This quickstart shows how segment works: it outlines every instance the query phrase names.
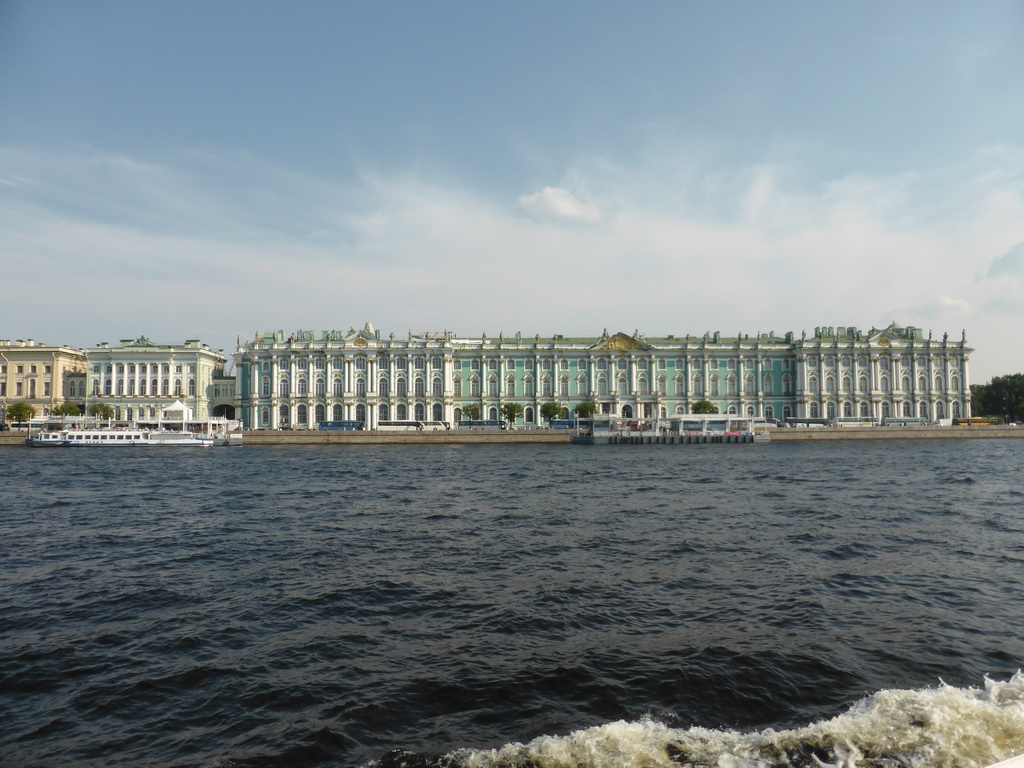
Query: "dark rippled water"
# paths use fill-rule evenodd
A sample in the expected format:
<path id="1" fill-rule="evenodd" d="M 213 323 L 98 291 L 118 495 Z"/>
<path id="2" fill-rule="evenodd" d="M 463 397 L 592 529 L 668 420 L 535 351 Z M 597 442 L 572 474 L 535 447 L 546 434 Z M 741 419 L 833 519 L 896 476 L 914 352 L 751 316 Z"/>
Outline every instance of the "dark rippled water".
<path id="1" fill-rule="evenodd" d="M 377 760 L 384 765 L 549 766 L 979 766 L 1024 750 L 1024 679 L 1014 676 L 1024 657 L 1024 441 L 967 441 L 620 447 L 441 446 L 103 450 L 2 449 L 0 499 L 0 764 L 7 766 L 354 766 Z"/>

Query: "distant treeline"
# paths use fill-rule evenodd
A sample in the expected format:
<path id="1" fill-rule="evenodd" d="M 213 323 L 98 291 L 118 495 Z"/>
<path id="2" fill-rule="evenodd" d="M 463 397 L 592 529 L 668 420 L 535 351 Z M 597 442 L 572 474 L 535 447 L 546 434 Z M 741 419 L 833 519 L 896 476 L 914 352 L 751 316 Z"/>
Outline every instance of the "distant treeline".
<path id="1" fill-rule="evenodd" d="M 1024 374 L 1018 373 L 1004 376 L 995 377 L 987 384 L 972 385 L 972 413 L 976 416 L 999 416 L 1010 422 L 1024 420 Z"/>

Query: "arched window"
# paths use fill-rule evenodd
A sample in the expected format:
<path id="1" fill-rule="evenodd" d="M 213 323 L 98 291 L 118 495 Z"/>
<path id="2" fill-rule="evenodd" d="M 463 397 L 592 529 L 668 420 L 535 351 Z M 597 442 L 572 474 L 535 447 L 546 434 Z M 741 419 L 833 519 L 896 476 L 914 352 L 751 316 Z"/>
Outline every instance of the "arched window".
<path id="1" fill-rule="evenodd" d="M 913 416 L 911 402 L 907 401 L 902 404 L 902 415 L 909 418 Z"/>
<path id="2" fill-rule="evenodd" d="M 658 392 L 659 396 L 667 396 L 667 381 L 664 376 L 660 376 L 658 380 Z"/>
<path id="3" fill-rule="evenodd" d="M 299 405 L 297 408 L 297 424 L 308 424 L 308 411 L 306 405 Z"/>
<path id="4" fill-rule="evenodd" d="M 491 407 L 488 412 L 489 414 L 488 418 L 493 421 L 498 420 L 498 411 L 496 407 Z"/>
<path id="5" fill-rule="evenodd" d="M 600 376 L 598 380 L 598 396 L 608 396 L 609 392 L 609 388 L 608 381 L 604 376 Z"/>
<path id="6" fill-rule="evenodd" d="M 730 404 L 727 410 L 727 414 L 734 415 L 738 414 L 737 413 L 737 409 L 735 404 Z"/>
<path id="7" fill-rule="evenodd" d="M 783 420 L 788 419 L 792 417 L 792 409 L 791 405 L 787 404 L 783 406 Z"/>
<path id="8" fill-rule="evenodd" d="M 524 423 L 534 423 L 534 410 L 531 406 L 524 409 Z"/>
<path id="9" fill-rule="evenodd" d="M 339 377 L 335 377 L 333 381 L 333 386 L 332 390 L 335 397 L 339 397 L 343 396 L 343 379 Z M 384 385 L 386 389 L 387 386 L 387 380 L 383 378 Z"/>
<path id="10" fill-rule="evenodd" d="M 793 395 L 793 382 L 791 376 L 787 374 L 783 376 L 782 384 L 783 386 L 783 395 Z"/>
<path id="11" fill-rule="evenodd" d="M 888 402 L 883 402 L 881 406 L 881 414 L 883 418 L 890 418 L 890 406 Z"/>
<path id="12" fill-rule="evenodd" d="M 423 378 L 417 377 L 414 381 L 414 392 L 416 397 L 421 397 L 425 396 L 425 382 Z"/>
<path id="13" fill-rule="evenodd" d="M 384 403 L 380 403 L 378 407 L 378 420 L 383 421 L 389 420 L 390 410 L 388 404 Z"/>
<path id="14" fill-rule="evenodd" d="M 774 418 L 774 410 L 772 405 L 766 405 L 764 410 L 765 418 L 771 419 Z"/>
<path id="15" fill-rule="evenodd" d="M 542 381 L 542 395 L 546 397 L 551 397 L 553 394 L 553 383 L 550 377 L 546 377 Z"/>
<path id="16" fill-rule="evenodd" d="M 260 415 L 260 423 L 263 425 L 269 425 L 270 419 L 270 414 L 269 409 L 263 408 Z"/>
<path id="17" fill-rule="evenodd" d="M 818 380 L 816 376 L 812 375 L 808 377 L 808 391 L 812 393 L 818 393 Z"/>
<path id="18" fill-rule="evenodd" d="M 918 390 L 923 392 L 927 390 L 927 380 L 925 376 L 921 375 L 918 379 Z"/>
<path id="19" fill-rule="evenodd" d="M 827 376 L 825 380 L 825 388 L 827 393 L 831 394 L 835 394 L 835 384 L 834 380 L 832 376 Z"/>
<path id="20" fill-rule="evenodd" d="M 407 406 L 403 403 L 401 403 L 396 406 L 396 420 L 402 421 L 407 420 L 408 415 L 408 411 Z"/>
<path id="21" fill-rule="evenodd" d="M 456 397 L 462 397 L 462 383 L 461 379 L 457 377 L 453 381 L 453 395 Z"/>
<path id="22" fill-rule="evenodd" d="M 766 395 L 770 395 L 774 394 L 773 383 L 773 375 L 769 373 L 764 375 L 763 380 L 763 390 Z"/>
<path id="23" fill-rule="evenodd" d="M 935 405 L 935 419 L 945 419 L 945 409 L 943 401 L 938 401 Z"/>
<path id="24" fill-rule="evenodd" d="M 809 407 L 809 418 L 820 418 L 820 413 L 819 404 L 815 402 L 812 402 Z"/>
<path id="25" fill-rule="evenodd" d="M 941 374 L 937 374 L 934 379 L 934 389 L 941 392 L 943 389 L 943 378 Z M 937 418 L 942 418 L 942 417 L 937 415 Z"/>
<path id="26" fill-rule="evenodd" d="M 727 396 L 735 396 L 737 393 L 737 382 L 735 376 L 731 375 L 727 377 Z"/>
<path id="27" fill-rule="evenodd" d="M 332 420 L 343 420 L 343 406 L 340 404 L 335 404 L 332 408 Z"/>
<path id="28" fill-rule="evenodd" d="M 480 379 L 474 376 L 471 380 L 470 385 L 470 395 L 473 397 L 479 397 L 481 393 L 481 384 Z"/>
<path id="29" fill-rule="evenodd" d="M 297 385 L 297 395 L 301 397 L 308 394 L 308 386 L 306 378 L 299 378 Z"/>
<path id="30" fill-rule="evenodd" d="M 524 396 L 529 397 L 535 397 L 535 385 L 534 381 L 531 377 L 527 377 L 524 381 Z"/>
<path id="31" fill-rule="evenodd" d="M 434 403 L 432 407 L 432 421 L 443 421 L 443 408 L 442 404 L 438 403 Z"/>
<path id="32" fill-rule="evenodd" d="M 961 409 L 959 401 L 953 401 L 951 408 L 951 415 L 953 419 L 961 418 Z"/>
<path id="33" fill-rule="evenodd" d="M 955 374 L 950 377 L 950 390 L 953 392 L 959 392 L 960 388 L 959 379 Z"/>
<path id="34" fill-rule="evenodd" d="M 151 388 L 150 390 L 151 394 L 155 396 L 158 395 L 158 379 L 151 379 Z M 267 395 L 269 395 L 269 379 L 266 379 L 267 385 Z"/>
<path id="35" fill-rule="evenodd" d="M 901 386 L 903 392 L 909 392 L 911 388 L 911 381 L 909 376 L 903 376 Z"/>
<path id="36" fill-rule="evenodd" d="M 288 406 L 282 404 L 279 408 L 279 422 L 281 426 L 286 427 L 290 425 L 289 416 L 289 410 Z"/>
<path id="37" fill-rule="evenodd" d="M 366 406 L 363 404 L 357 404 L 355 411 L 356 419 L 360 421 L 366 421 Z"/>
<path id="38" fill-rule="evenodd" d="M 492 376 L 488 381 L 488 396 L 493 397 L 497 397 L 499 393 L 499 384 L 497 378 Z"/>
<path id="39" fill-rule="evenodd" d="M 713 375 L 710 380 L 709 393 L 710 396 L 717 397 L 719 394 L 719 380 L 717 376 Z"/>
<path id="40" fill-rule="evenodd" d="M 860 393 L 869 393 L 868 378 L 863 375 L 859 378 L 858 389 Z"/>
<path id="41" fill-rule="evenodd" d="M 314 411 L 315 414 L 314 419 L 316 422 L 325 421 L 325 406 L 322 404 L 316 404 Z"/>
<path id="42" fill-rule="evenodd" d="M 681 374 L 675 378 L 675 396 L 684 396 L 686 393 L 686 379 Z"/>
<path id="43" fill-rule="evenodd" d="M 421 421 L 425 420 L 425 407 L 423 403 L 416 403 L 414 409 L 414 420 Z"/>
<path id="44" fill-rule="evenodd" d="M 751 405 L 746 407 L 746 416 L 752 418 L 755 416 L 755 410 L 754 406 Z"/>
<path id="45" fill-rule="evenodd" d="M 562 377 L 559 382 L 559 386 L 560 396 L 565 397 L 569 397 L 569 381 L 567 377 Z"/>
<path id="46" fill-rule="evenodd" d="M 867 401 L 862 401 L 859 405 L 859 416 L 863 418 L 867 418 L 870 414 L 869 405 Z"/>
<path id="47" fill-rule="evenodd" d="M 844 401 L 842 408 L 844 417 L 852 417 L 853 408 L 852 407 L 852 403 L 849 401 Z"/>
<path id="48" fill-rule="evenodd" d="M 440 377 L 435 377 L 432 381 L 432 394 L 436 397 L 442 396 L 443 392 L 443 379 Z"/>
<path id="49" fill-rule="evenodd" d="M 288 397 L 290 395 L 290 391 L 289 380 L 286 378 L 281 378 L 279 385 L 279 390 L 280 396 L 284 397 Z"/>
<path id="50" fill-rule="evenodd" d="M 628 395 L 629 392 L 627 379 L 624 377 L 620 377 L 617 381 L 617 391 L 620 396 Z"/>
<path id="51" fill-rule="evenodd" d="M 385 377 L 381 377 L 378 381 L 378 394 L 382 397 L 387 397 L 389 394 L 389 380 Z"/>
<path id="52" fill-rule="evenodd" d="M 920 402 L 918 408 L 920 418 L 928 418 L 928 407 L 926 402 Z"/>
<path id="53" fill-rule="evenodd" d="M 326 390 L 326 382 L 322 377 L 318 377 L 315 381 L 315 394 L 320 397 L 325 396 Z"/>
<path id="54" fill-rule="evenodd" d="M 366 382 L 364 378 L 358 378 L 356 381 L 356 397 L 366 397 Z"/>
<path id="55" fill-rule="evenodd" d="M 649 380 L 645 377 L 640 377 L 638 381 L 638 394 L 642 396 L 650 394 Z"/>
<path id="56" fill-rule="evenodd" d="M 890 393 L 889 381 L 888 377 L 883 375 L 880 379 L 880 388 L 882 392 L 886 394 Z"/>
<path id="57" fill-rule="evenodd" d="M 400 378 L 397 380 L 396 391 L 397 396 L 402 398 L 407 397 L 408 393 L 408 389 L 407 380 L 404 378 Z"/>

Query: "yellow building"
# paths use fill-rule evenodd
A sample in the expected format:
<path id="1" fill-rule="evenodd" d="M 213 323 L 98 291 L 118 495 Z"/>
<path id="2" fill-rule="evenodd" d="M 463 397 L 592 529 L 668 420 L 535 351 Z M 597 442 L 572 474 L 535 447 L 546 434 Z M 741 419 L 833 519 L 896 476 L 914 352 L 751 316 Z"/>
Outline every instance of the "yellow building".
<path id="1" fill-rule="evenodd" d="M 0 340 L 0 421 L 4 421 L 7 408 L 20 401 L 34 407 L 36 416 L 46 416 L 67 400 L 81 406 L 86 396 L 85 379 L 80 374 L 85 374 L 87 357 L 85 351 L 64 346 L 52 346 L 30 340 Z"/>

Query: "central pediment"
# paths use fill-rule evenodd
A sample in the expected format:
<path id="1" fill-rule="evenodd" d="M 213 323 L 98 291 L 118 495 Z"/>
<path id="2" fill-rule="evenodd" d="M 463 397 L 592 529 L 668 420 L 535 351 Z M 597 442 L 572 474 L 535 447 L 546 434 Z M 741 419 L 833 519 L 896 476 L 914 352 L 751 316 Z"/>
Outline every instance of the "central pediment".
<path id="1" fill-rule="evenodd" d="M 651 345 L 645 343 L 634 336 L 630 336 L 624 333 L 620 332 L 609 337 L 606 333 L 591 349 L 601 349 L 613 351 L 648 350 L 652 348 Z"/>

